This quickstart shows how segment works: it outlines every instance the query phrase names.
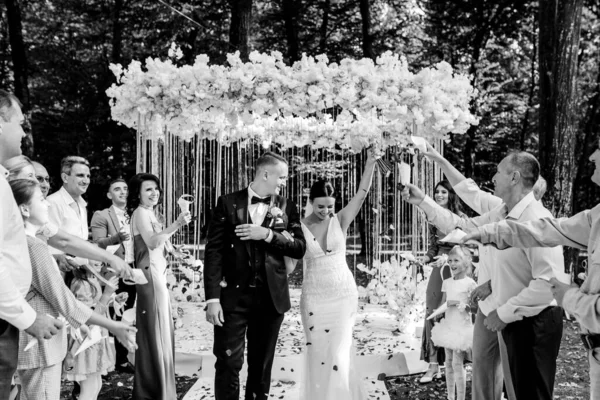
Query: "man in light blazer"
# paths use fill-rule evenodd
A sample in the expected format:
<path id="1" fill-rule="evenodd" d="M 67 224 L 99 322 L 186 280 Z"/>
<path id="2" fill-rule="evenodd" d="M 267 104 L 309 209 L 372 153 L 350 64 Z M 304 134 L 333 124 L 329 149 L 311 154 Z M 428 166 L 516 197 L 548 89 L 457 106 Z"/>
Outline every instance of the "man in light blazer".
<path id="1" fill-rule="evenodd" d="M 126 182 L 122 179 L 116 179 L 109 184 L 107 196 L 113 204 L 110 207 L 100 211 L 96 211 L 93 216 L 91 222 L 92 239 L 100 247 L 105 249 L 109 246 L 116 245 L 120 245 L 114 254 L 125 261 L 133 268 L 135 258 L 134 253 L 133 242 L 131 238 L 130 217 L 127 213 L 126 208 L 128 193 L 128 187 Z M 126 348 L 117 341 L 115 341 L 116 357 L 116 369 L 121 372 L 127 372 L 134 373 L 127 359 L 128 352 Z M 135 285 L 125 285 L 121 279 L 116 293 L 127 292 L 128 296 L 125 306 L 126 309 L 132 308 L 135 302 L 136 292 Z"/>

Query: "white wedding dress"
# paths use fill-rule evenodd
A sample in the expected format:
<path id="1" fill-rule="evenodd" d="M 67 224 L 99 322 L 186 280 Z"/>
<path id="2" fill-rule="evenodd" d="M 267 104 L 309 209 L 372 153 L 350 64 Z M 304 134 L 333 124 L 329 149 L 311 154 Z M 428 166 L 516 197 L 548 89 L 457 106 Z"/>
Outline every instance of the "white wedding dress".
<path id="1" fill-rule="evenodd" d="M 326 249 L 322 249 L 317 240 L 306 226 L 301 224 L 306 239 L 307 247 L 304 259 L 304 276 L 300 307 L 306 342 L 304 357 L 304 370 L 300 395 L 300 400 L 366 400 L 367 395 L 355 365 L 355 349 L 353 339 L 353 331 L 358 305 L 358 294 L 356 284 L 346 262 L 346 241 L 337 216 L 330 218 L 326 239 Z"/>

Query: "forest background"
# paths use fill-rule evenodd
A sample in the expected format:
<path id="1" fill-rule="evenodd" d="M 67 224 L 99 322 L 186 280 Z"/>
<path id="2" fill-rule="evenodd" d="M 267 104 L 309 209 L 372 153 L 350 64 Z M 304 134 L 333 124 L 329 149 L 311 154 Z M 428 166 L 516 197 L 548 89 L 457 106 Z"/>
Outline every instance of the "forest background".
<path id="1" fill-rule="evenodd" d="M 64 155 L 79 154 L 89 159 L 93 168 L 88 198 L 91 211 L 106 206 L 106 184 L 116 177 L 130 178 L 135 172 L 135 132 L 112 121 L 105 90 L 116 81 L 108 65 L 115 62 L 124 65 L 151 57 L 165 57 L 172 42 L 180 45 L 184 55 L 179 64 L 191 63 L 198 54 L 207 54 L 213 63 L 224 63 L 226 54 L 238 50 L 245 59 L 250 51 L 280 51 L 289 64 L 306 55 L 326 54 L 332 63 L 345 58 L 373 58 L 388 50 L 405 56 L 414 71 L 445 59 L 457 70 L 468 73 L 478 93 L 471 108 L 482 120 L 464 135 L 454 135 L 446 150 L 447 158 L 469 177 L 488 189 L 498 161 L 510 150 L 527 150 L 538 156 L 550 188 L 544 202 L 558 215 L 567 215 L 596 205 L 599 190 L 589 181 L 593 168 L 587 157 L 597 148 L 597 130 L 600 123 L 600 7 L 596 0 L 452 0 L 5 0 L 0 14 L 0 87 L 15 92 L 28 115 L 30 139 L 25 153 L 48 167 L 55 191 L 60 184 L 59 163 Z"/>

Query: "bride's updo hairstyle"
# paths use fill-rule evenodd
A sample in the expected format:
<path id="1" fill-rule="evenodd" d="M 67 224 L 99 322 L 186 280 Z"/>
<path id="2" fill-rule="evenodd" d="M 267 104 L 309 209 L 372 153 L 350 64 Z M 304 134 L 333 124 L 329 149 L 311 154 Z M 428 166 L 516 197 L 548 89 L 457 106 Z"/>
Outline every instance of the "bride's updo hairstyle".
<path id="1" fill-rule="evenodd" d="M 335 190 L 333 186 L 330 181 L 324 180 L 319 180 L 313 184 L 310 190 L 309 198 L 312 202 L 315 198 L 326 197 L 335 197 Z"/>

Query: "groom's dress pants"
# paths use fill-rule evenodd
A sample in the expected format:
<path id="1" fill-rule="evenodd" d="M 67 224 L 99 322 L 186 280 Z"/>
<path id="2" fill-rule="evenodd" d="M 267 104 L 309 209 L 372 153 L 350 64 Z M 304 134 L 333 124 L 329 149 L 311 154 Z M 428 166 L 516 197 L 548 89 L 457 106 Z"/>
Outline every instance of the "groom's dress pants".
<path id="1" fill-rule="evenodd" d="M 268 288 L 264 287 L 249 287 L 240 297 L 236 308 L 232 311 L 223 312 L 225 321 L 222 327 L 214 326 L 214 343 L 213 352 L 217 359 L 215 366 L 216 371 L 215 380 L 215 400 L 239 400 L 239 374 L 244 362 L 244 353 L 246 338 L 248 346 L 248 375 L 245 394 L 245 400 L 258 400 L 267 399 L 270 388 L 271 372 L 278 335 L 284 316 L 276 311 L 272 302 Z"/>

